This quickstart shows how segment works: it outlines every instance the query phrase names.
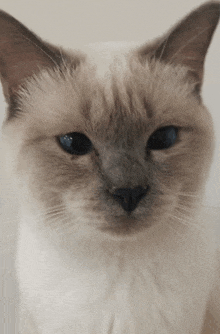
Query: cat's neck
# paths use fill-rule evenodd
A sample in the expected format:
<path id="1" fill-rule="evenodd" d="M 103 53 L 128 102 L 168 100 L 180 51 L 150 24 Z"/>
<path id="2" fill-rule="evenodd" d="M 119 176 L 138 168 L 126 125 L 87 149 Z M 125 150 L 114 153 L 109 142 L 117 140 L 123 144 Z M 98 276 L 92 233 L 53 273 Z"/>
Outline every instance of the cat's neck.
<path id="1" fill-rule="evenodd" d="M 45 322 L 45 308 L 47 312 L 46 316 L 47 320 L 45 333 L 52 333 L 49 328 L 69 328 L 68 325 L 83 327 L 83 333 L 100 332 L 100 328 L 106 328 L 105 334 L 110 326 L 101 315 L 106 314 L 116 318 L 122 313 L 126 315 L 125 324 L 121 323 L 120 332 L 126 328 L 127 318 L 132 325 L 137 323 L 136 313 L 140 319 L 138 327 L 142 322 L 146 327 L 146 321 L 151 325 L 154 318 L 153 308 L 159 305 L 153 303 L 159 298 L 163 303 L 159 306 L 161 314 L 165 313 L 165 318 L 170 319 L 165 306 L 171 304 L 172 315 L 176 312 L 176 305 L 192 302 L 193 308 L 186 308 L 183 318 L 194 322 L 195 329 L 201 325 L 201 320 L 196 313 L 200 307 L 201 315 L 204 311 L 207 298 L 207 286 L 213 284 L 216 264 L 215 259 L 215 247 L 212 234 L 210 220 L 203 224 L 203 228 L 194 227 L 190 228 L 176 221 L 177 227 L 168 228 L 169 224 L 154 226 L 134 239 L 115 240 L 95 231 L 88 233 L 63 234 L 48 227 L 40 228 L 39 223 L 34 217 L 26 214 L 21 217 L 16 265 L 18 276 L 20 280 L 20 290 L 30 309 L 37 315 L 40 326 Z M 176 331 L 183 327 L 182 319 L 178 320 L 179 314 L 177 309 L 178 316 L 169 322 Z M 34 296 L 36 292 L 40 302 L 36 305 Z M 134 313 L 130 314 L 130 305 L 134 305 Z M 169 333 L 161 327 L 158 332 Z M 134 333 L 130 327 L 127 332 Z M 160 319 L 159 310 L 156 316 Z M 58 324 L 53 322 L 58 318 Z M 198 293 L 200 297 L 198 302 Z"/>

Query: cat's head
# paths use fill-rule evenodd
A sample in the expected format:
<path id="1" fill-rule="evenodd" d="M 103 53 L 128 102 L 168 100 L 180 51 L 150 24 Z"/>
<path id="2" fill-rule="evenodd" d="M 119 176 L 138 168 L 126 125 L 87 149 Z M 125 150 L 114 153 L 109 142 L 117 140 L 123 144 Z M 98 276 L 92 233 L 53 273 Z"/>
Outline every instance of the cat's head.
<path id="1" fill-rule="evenodd" d="M 213 150 L 213 129 L 211 117 L 202 102 L 200 92 L 202 83 L 204 59 L 219 18 L 220 6 L 218 2 L 209 2 L 194 11 L 164 36 L 152 43 L 120 53 L 107 47 L 97 49 L 98 58 L 78 52 L 67 52 L 43 42 L 12 17 L 2 11 L 0 15 L 0 70 L 4 94 L 9 107 L 3 128 L 10 158 L 9 163 L 16 181 L 22 206 L 53 227 L 61 224 L 80 231 L 81 226 L 113 234 L 128 234 L 143 230 L 154 224 L 168 224 L 174 219 L 191 218 L 204 188 L 211 162 Z"/>

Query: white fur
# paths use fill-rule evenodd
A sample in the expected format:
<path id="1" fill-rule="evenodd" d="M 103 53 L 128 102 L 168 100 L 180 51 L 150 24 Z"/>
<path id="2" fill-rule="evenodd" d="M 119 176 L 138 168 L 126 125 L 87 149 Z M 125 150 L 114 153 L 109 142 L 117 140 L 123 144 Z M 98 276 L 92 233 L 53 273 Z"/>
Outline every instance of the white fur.
<path id="1" fill-rule="evenodd" d="M 207 302 L 215 279 L 216 266 L 214 237 L 210 231 L 210 220 L 200 225 L 200 229 L 193 226 L 186 228 L 181 224 L 175 227 L 157 225 L 146 232 L 140 233 L 136 240 L 117 241 L 93 232 L 82 237 L 82 232 L 70 240 L 67 237 L 59 241 L 59 234 L 47 235 L 47 230 L 41 231 L 37 228 L 33 218 L 25 213 L 20 226 L 17 265 L 21 294 L 37 323 L 40 333 L 45 334 L 63 333 L 68 334 L 90 334 L 97 333 L 102 334 L 131 333 L 146 334 L 176 333 L 183 334 L 200 334 Z"/>

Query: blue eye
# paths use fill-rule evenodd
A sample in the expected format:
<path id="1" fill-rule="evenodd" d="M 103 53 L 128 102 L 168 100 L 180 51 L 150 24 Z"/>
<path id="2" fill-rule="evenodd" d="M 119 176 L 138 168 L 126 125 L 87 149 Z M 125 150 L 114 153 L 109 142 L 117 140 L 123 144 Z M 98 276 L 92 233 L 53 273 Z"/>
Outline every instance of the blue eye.
<path id="1" fill-rule="evenodd" d="M 85 135 L 81 133 L 73 132 L 74 133 L 69 133 L 63 136 L 59 137 L 59 142 L 62 148 L 68 153 L 74 155 L 84 155 L 90 152 L 92 148 L 92 144 L 91 142 Z"/>
<path id="2" fill-rule="evenodd" d="M 167 127 L 163 127 L 155 131 L 150 137 L 147 144 L 147 148 L 153 150 L 161 150 L 166 149 L 174 145 L 176 141 L 178 132 L 178 130 L 176 127 L 172 126 L 165 126 Z"/>

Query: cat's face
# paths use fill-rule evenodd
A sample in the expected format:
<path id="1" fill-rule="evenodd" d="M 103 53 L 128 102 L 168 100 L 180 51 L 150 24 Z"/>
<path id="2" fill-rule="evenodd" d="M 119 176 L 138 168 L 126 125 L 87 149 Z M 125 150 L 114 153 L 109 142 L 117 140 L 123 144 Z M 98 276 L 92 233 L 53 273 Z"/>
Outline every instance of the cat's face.
<path id="1" fill-rule="evenodd" d="M 210 166 L 213 150 L 213 130 L 211 117 L 202 102 L 199 93 L 202 76 L 202 67 L 206 51 L 219 16 L 219 6 L 212 4 L 213 24 L 205 29 L 213 30 L 192 43 L 189 51 L 186 43 L 193 31 L 183 39 L 184 25 L 188 28 L 189 22 L 181 23 L 170 35 L 163 47 L 161 41 L 141 49 L 132 50 L 121 56 L 113 57 L 103 69 L 99 70 L 99 63 L 82 54 L 62 54 L 58 62 L 55 56 L 52 62 L 57 63 L 55 68 L 45 56 L 36 56 L 33 74 L 29 74 L 32 64 L 26 66 L 25 75 L 17 80 L 13 73 L 3 74 L 3 87 L 9 103 L 9 116 L 4 126 L 11 153 L 11 161 L 18 184 L 22 204 L 52 226 L 62 224 L 77 230 L 83 227 L 117 235 L 134 233 L 148 228 L 154 224 L 167 224 L 182 217 L 191 217 L 202 193 Z M 196 13 L 198 27 L 207 21 L 207 10 L 201 7 Z M 50 47 L 49 52 L 59 52 Z M 179 52 L 183 50 L 186 45 L 184 53 L 180 56 Z M 199 50 L 198 55 L 193 45 Z M 13 67 L 15 61 L 11 56 Z"/>

